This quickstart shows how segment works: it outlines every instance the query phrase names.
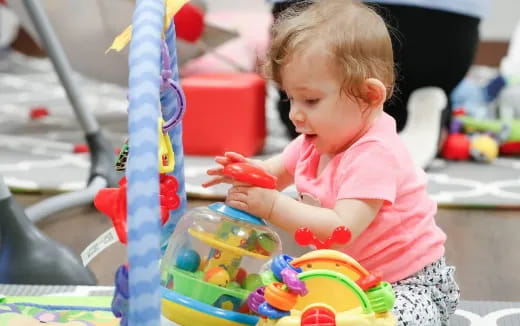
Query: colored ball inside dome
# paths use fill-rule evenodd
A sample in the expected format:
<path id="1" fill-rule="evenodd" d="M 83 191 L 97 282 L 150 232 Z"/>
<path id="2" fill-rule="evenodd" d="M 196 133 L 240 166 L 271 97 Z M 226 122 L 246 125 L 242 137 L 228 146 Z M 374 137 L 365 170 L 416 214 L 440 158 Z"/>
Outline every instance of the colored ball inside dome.
<path id="1" fill-rule="evenodd" d="M 191 272 L 195 272 L 199 268 L 200 262 L 201 261 L 200 256 L 195 250 L 188 248 L 182 248 L 176 258 L 176 267 L 183 270 Z"/>
<path id="2" fill-rule="evenodd" d="M 223 287 L 227 287 L 230 281 L 229 273 L 223 268 L 219 266 L 212 268 L 205 272 L 204 281 Z"/>
<path id="3" fill-rule="evenodd" d="M 256 238 L 257 244 L 257 250 L 261 253 L 265 255 L 269 255 L 276 250 L 276 243 L 275 241 L 270 235 L 266 234 L 261 234 Z"/>
<path id="4" fill-rule="evenodd" d="M 256 290 L 259 287 L 263 286 L 263 283 L 261 278 L 260 275 L 256 274 L 250 274 L 248 275 L 247 275 L 242 285 L 243 288 L 247 290 L 252 291 Z"/>

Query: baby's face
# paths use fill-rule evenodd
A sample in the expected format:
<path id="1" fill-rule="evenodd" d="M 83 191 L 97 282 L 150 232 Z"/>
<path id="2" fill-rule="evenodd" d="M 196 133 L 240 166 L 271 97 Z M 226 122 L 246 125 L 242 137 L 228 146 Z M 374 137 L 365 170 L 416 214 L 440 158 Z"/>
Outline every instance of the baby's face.
<path id="1" fill-rule="evenodd" d="M 289 116 L 299 133 L 305 134 L 308 139 L 312 141 L 319 152 L 329 154 L 336 154 L 343 151 L 351 145 L 365 128 L 367 123 L 366 114 L 362 108 L 361 103 L 346 95 L 341 90 L 342 84 L 341 75 L 336 71 L 329 56 L 312 49 L 304 51 L 303 55 L 293 55 L 287 64 L 282 67 L 281 74 L 283 87 L 292 103 Z"/>

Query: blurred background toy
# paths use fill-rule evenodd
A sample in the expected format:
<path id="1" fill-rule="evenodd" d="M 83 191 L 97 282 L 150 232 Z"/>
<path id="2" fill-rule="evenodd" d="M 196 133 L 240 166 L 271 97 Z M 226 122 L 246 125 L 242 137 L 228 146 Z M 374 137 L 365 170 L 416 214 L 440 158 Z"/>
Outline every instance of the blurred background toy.
<path id="1" fill-rule="evenodd" d="M 454 112 L 453 117 L 451 122 L 450 133 L 444 143 L 441 152 L 443 157 L 450 160 L 467 160 L 471 158 L 477 161 L 484 162 L 491 162 L 498 157 L 499 154 L 510 155 L 520 154 L 520 120 L 478 119 L 467 115 L 463 109 L 459 109 Z"/>

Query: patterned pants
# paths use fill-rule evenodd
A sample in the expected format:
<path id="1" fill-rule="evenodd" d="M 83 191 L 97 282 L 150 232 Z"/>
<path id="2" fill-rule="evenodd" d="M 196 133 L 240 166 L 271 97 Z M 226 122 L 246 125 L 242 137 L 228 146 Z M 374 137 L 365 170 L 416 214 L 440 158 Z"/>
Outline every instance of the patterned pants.
<path id="1" fill-rule="evenodd" d="M 450 317 L 455 311 L 459 301 L 460 292 L 454 278 L 455 268 L 446 264 L 444 257 L 425 267 L 415 274 L 407 278 L 392 284 L 396 297 L 393 313 L 397 318 L 399 326 L 441 326 L 448 325 Z"/>

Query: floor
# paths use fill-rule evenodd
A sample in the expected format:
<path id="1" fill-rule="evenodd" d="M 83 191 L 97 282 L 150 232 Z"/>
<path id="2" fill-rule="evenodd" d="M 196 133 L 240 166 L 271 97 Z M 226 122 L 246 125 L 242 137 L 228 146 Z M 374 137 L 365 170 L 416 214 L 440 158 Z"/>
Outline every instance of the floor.
<path id="1" fill-rule="evenodd" d="M 520 229 L 520 215 L 517 211 L 499 210 L 471 210 L 441 209 L 437 216 L 437 221 L 440 226 L 448 235 L 447 250 L 447 261 L 457 267 L 457 276 L 462 292 L 463 298 L 467 300 L 481 300 L 520 301 L 520 261 L 518 251 L 520 240 L 518 233 Z M 61 214 L 43 221 L 38 225 L 49 236 L 69 246 L 79 253 L 100 234 L 111 226 L 108 219 L 91 207 L 81 207 L 66 211 Z M 110 285 L 113 281 L 113 274 L 116 268 L 125 261 L 125 249 L 122 245 L 118 244 L 112 246 L 91 262 L 90 266 L 96 275 L 101 285 Z M 24 195 L 15 195 L 24 206 L 44 198 L 39 195 Z M 190 207 L 208 205 L 207 201 L 194 200 L 189 202 Z M 297 249 L 288 248 L 289 253 Z"/>

